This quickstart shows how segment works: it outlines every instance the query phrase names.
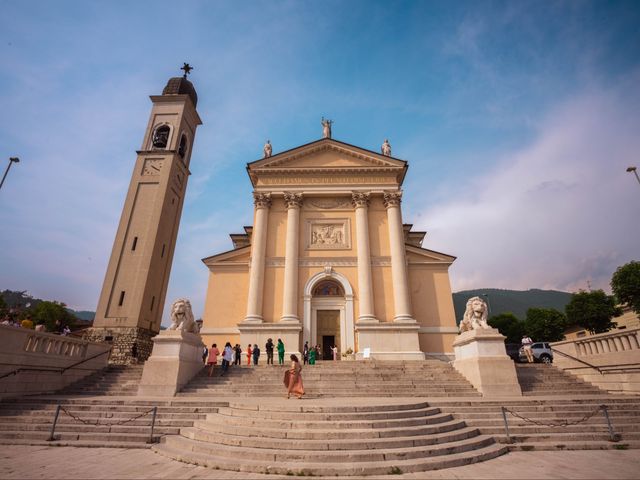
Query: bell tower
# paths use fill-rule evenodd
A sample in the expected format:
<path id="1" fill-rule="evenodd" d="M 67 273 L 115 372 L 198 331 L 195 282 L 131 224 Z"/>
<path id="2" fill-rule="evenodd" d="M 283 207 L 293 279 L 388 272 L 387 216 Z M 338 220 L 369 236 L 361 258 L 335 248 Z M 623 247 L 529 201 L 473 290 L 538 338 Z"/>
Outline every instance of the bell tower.
<path id="1" fill-rule="evenodd" d="M 122 364 L 130 362 L 134 353 L 141 359 L 145 359 L 151 354 L 152 338 L 159 332 L 189 173 L 189 165 L 197 126 L 202 123 L 196 110 L 197 96 L 194 85 L 186 78 L 192 68 L 184 63 L 184 76 L 170 78 L 161 95 L 151 95 L 152 109 L 141 148 L 138 152 L 101 292 L 93 326 L 85 336 L 88 340 L 113 343 L 113 349 L 110 362 Z"/>

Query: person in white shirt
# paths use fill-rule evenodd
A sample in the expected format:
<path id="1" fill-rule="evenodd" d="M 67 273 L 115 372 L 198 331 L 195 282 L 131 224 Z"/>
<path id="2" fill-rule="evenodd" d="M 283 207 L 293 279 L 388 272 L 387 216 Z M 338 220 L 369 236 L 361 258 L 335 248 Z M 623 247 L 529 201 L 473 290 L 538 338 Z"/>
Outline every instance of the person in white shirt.
<path id="1" fill-rule="evenodd" d="M 224 376 L 227 372 L 230 364 L 233 358 L 233 353 L 232 348 L 230 342 L 227 342 L 224 348 L 222 356 L 222 371 L 221 376 Z"/>
<path id="2" fill-rule="evenodd" d="M 524 351 L 527 358 L 528 363 L 533 363 L 534 360 L 531 346 L 533 343 L 532 339 L 527 335 L 525 335 L 527 334 L 523 335 L 521 343 L 524 348 Z"/>

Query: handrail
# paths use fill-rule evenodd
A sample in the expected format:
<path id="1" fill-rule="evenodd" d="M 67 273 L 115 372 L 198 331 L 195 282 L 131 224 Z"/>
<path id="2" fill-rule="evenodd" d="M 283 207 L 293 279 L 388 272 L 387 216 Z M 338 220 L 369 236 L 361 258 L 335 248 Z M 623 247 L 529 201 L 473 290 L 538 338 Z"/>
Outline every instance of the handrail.
<path id="1" fill-rule="evenodd" d="M 596 366 L 571 355 L 551 347 L 551 350 L 554 352 L 562 355 L 585 365 L 597 371 L 602 375 L 615 371 L 620 370 L 625 370 L 624 366 L 625 367 L 640 368 L 640 363 L 611 364 L 609 365 Z M 572 370 L 577 369 L 582 367 L 570 367 L 562 369 L 566 370 Z"/>
<path id="2" fill-rule="evenodd" d="M 16 375 L 21 372 L 26 371 L 33 371 L 56 372 L 63 374 L 68 370 L 88 361 L 94 359 L 103 355 L 107 353 L 111 353 L 111 349 L 109 349 L 70 365 L 66 367 L 21 367 L 5 374 L 0 376 L 0 380 L 1 379 L 8 377 L 12 375 Z"/>
<path id="3" fill-rule="evenodd" d="M 566 353 L 551 347 L 551 350 L 556 353 L 560 354 L 564 356 L 572 359 L 589 367 L 594 369 L 600 373 L 602 375 L 604 375 L 604 373 L 600 367 L 591 364 L 578 358 Z"/>

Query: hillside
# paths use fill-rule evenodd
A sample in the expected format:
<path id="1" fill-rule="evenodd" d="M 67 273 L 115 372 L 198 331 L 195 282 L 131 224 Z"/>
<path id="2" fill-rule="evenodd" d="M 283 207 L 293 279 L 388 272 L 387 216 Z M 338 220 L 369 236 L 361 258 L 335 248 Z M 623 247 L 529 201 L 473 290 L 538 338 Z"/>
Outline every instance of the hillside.
<path id="1" fill-rule="evenodd" d="M 489 304 L 490 316 L 508 312 L 512 313 L 521 320 L 525 320 L 527 308 L 553 308 L 563 312 L 565 307 L 571 298 L 571 293 L 552 290 L 531 289 L 526 291 L 495 289 L 487 288 L 485 289 L 480 289 L 457 292 L 453 294 L 453 298 L 457 321 L 461 320 L 464 313 L 467 300 L 474 296 L 479 296 L 488 301 Z"/>
<path id="2" fill-rule="evenodd" d="M 7 289 L 3 291 L 0 291 L 0 295 L 4 300 L 9 308 L 26 309 L 33 309 L 44 300 L 32 296 L 25 291 L 13 291 Z M 67 307 L 66 309 L 79 320 L 79 325 L 84 325 L 92 322 L 96 312 L 88 311 L 76 311 Z"/>

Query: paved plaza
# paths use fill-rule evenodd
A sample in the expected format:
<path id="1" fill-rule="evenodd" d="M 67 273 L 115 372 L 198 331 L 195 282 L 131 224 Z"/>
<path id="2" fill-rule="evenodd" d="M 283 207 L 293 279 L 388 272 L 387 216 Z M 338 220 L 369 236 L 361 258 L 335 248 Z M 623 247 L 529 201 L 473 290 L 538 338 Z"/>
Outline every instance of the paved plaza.
<path id="1" fill-rule="evenodd" d="M 264 475 L 216 470 L 171 460 L 146 449 L 96 448 L 20 446 L 4 446 L 0 455 L 0 479 L 160 479 L 293 478 L 290 476 Z M 505 479 L 637 479 L 640 471 L 640 457 L 637 451 L 613 451 L 530 452 L 515 452 L 484 462 L 444 470 L 389 476 L 383 478 L 431 478 L 435 479 L 458 478 Z"/>

